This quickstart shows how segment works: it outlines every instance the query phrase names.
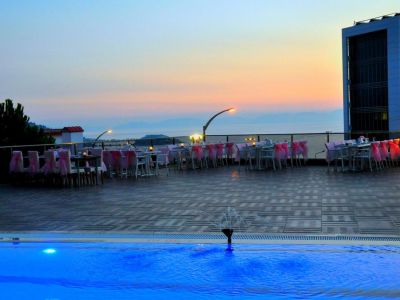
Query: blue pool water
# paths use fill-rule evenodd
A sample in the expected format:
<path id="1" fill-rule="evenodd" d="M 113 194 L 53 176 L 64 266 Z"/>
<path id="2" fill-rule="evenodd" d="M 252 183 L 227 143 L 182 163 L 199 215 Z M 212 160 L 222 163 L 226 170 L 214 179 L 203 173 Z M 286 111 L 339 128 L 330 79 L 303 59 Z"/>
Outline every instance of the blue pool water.
<path id="1" fill-rule="evenodd" d="M 4 243 L 0 245 L 0 299 L 191 299 L 377 299 L 400 298 L 400 247 L 392 246 L 327 246 L 305 245 L 236 245 L 233 252 L 225 251 L 225 245 L 197 245 L 106 243 L 21 243 L 16 245 Z"/>

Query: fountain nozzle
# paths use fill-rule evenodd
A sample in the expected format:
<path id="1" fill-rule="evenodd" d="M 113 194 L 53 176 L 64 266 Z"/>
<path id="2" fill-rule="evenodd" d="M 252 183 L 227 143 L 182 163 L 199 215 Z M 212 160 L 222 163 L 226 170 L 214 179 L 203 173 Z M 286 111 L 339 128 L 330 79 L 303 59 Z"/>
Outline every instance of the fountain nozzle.
<path id="1" fill-rule="evenodd" d="M 232 243 L 232 241 L 233 229 L 226 228 L 221 230 L 227 238 L 228 240 L 228 245 L 231 245 Z"/>

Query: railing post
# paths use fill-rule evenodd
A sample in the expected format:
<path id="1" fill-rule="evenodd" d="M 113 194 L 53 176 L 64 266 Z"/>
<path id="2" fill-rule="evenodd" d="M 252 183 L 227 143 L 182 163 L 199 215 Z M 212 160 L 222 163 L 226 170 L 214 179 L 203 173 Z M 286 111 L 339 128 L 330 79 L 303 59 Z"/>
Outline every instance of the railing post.
<path id="1" fill-rule="evenodd" d="M 153 139 L 151 139 L 150 142 L 150 146 L 153 147 L 154 147 L 153 143 Z"/>
<path id="2" fill-rule="evenodd" d="M 105 148 L 104 141 L 101 142 L 102 147 L 103 151 Z"/>
<path id="3" fill-rule="evenodd" d="M 257 141 L 260 142 L 260 137 L 261 136 L 257 135 Z"/>
<path id="4" fill-rule="evenodd" d="M 76 144 L 77 143 L 73 144 L 74 152 L 75 155 L 77 155 L 77 148 Z"/>
<path id="5" fill-rule="evenodd" d="M 229 136 L 227 134 L 226 139 L 227 144 L 229 141 Z"/>
<path id="6" fill-rule="evenodd" d="M 330 134 L 328 130 L 326 133 L 326 138 L 328 144 L 330 141 Z"/>
<path id="7" fill-rule="evenodd" d="M 294 139 L 293 133 L 292 135 L 291 133 L 291 137 L 290 140 L 291 138 L 291 143 L 293 143 Z"/>
<path id="8" fill-rule="evenodd" d="M 175 137 L 173 137 L 172 140 L 172 144 L 175 145 Z"/>

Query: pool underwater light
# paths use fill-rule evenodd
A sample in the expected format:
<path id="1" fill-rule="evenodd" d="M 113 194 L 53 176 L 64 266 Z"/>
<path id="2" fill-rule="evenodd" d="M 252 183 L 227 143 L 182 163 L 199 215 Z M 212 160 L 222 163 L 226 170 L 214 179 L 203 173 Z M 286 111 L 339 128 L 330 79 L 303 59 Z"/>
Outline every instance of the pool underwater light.
<path id="1" fill-rule="evenodd" d="M 48 249 L 44 249 L 42 252 L 46 254 L 55 254 L 56 253 L 56 249 L 50 248 L 46 248 Z"/>

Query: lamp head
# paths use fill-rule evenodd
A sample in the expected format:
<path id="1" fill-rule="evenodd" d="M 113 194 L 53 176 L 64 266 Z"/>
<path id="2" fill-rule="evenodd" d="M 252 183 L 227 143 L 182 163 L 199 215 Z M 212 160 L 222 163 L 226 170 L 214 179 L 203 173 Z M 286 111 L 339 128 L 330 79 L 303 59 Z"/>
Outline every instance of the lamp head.
<path id="1" fill-rule="evenodd" d="M 110 129 L 106 131 L 108 132 L 106 133 L 111 134 L 112 133 L 112 129 Z"/>
<path id="2" fill-rule="evenodd" d="M 230 112 L 235 112 L 237 110 L 235 108 L 231 108 L 227 111 Z"/>

